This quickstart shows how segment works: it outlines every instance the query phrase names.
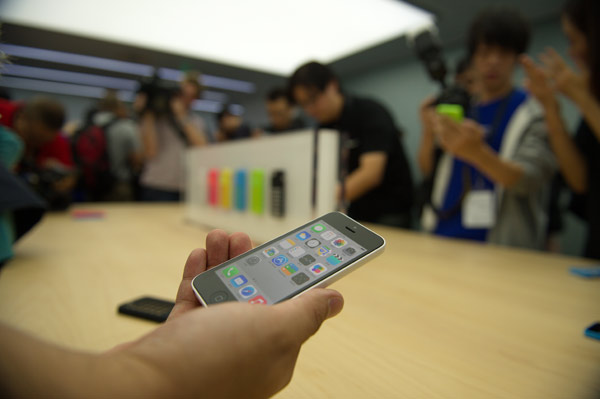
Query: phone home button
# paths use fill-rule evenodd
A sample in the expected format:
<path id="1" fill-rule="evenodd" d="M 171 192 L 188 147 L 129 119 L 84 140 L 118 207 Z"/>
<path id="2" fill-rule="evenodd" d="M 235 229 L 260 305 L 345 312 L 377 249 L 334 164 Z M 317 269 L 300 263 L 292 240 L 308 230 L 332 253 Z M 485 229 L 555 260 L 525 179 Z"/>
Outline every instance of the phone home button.
<path id="1" fill-rule="evenodd" d="M 224 291 L 217 291 L 210 296 L 209 301 L 211 303 L 218 303 L 228 301 L 229 297 L 228 293 Z"/>

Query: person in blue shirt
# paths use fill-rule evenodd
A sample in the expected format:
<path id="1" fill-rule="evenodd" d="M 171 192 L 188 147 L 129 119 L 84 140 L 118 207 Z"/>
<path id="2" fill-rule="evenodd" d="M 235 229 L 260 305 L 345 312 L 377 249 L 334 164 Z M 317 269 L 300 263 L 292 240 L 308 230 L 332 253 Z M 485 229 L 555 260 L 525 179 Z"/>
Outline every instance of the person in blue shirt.
<path id="1" fill-rule="evenodd" d="M 520 247 L 542 249 L 545 241 L 547 217 L 546 213 L 549 183 L 556 170 L 556 162 L 549 145 L 541 107 L 526 91 L 514 87 L 513 78 L 521 54 L 526 51 L 530 36 L 530 25 L 517 11 L 506 7 L 492 7 L 484 10 L 475 18 L 468 32 L 468 53 L 478 87 L 478 100 L 472 106 L 466 119 L 459 123 L 446 116 L 435 115 L 433 123 L 434 131 L 445 153 L 440 162 L 435 174 L 430 205 L 423 210 L 422 223 L 424 228 L 439 235 Z"/>

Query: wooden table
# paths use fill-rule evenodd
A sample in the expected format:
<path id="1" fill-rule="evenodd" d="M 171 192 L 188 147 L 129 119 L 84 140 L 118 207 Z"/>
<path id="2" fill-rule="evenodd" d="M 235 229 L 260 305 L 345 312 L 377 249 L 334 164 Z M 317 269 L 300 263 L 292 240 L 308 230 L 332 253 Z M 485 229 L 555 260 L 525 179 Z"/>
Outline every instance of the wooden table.
<path id="1" fill-rule="evenodd" d="M 568 274 L 568 267 L 592 262 L 580 259 L 437 238 L 418 233 L 371 226 L 388 240 L 387 251 L 379 258 L 333 285 L 346 296 L 345 310 L 327 323 L 302 349 L 293 380 L 278 398 L 387 398 L 394 397 L 423 398 L 587 398 L 600 396 L 600 342 L 583 337 L 583 328 L 600 318 L 600 280 L 588 281 Z M 144 294 L 173 299 L 186 257 L 193 248 L 203 246 L 206 231 L 184 222 L 182 207 L 175 205 L 98 205 L 78 208 L 105 210 L 104 218 L 78 221 L 68 213 L 50 215 L 16 247 L 16 258 L 0 272 L 0 321 L 69 347 L 98 351 L 135 338 L 155 327 L 152 323 L 117 315 L 116 305 Z"/>

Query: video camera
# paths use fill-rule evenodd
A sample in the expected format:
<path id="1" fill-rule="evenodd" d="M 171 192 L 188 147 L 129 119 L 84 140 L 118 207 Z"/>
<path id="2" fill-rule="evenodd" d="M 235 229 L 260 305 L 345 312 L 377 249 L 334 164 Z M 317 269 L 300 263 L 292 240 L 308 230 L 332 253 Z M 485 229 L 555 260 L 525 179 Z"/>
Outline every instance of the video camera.
<path id="1" fill-rule="evenodd" d="M 462 107 L 460 119 L 468 113 L 471 100 L 470 96 L 466 89 L 456 84 L 448 85 L 446 82 L 447 69 L 443 54 L 441 45 L 436 35 L 430 30 L 426 30 L 419 33 L 412 38 L 412 44 L 417 55 L 424 65 L 432 80 L 437 81 L 441 86 L 442 90 L 435 102 L 438 112 L 447 113 L 443 110 L 450 110 L 451 116 L 457 117 L 456 106 Z"/>
<path id="2" fill-rule="evenodd" d="M 171 105 L 171 100 L 180 94 L 180 90 L 179 85 L 162 81 L 156 73 L 149 79 L 140 81 L 140 87 L 138 90 L 138 94 L 144 94 L 146 97 L 146 103 L 142 113 L 151 112 L 158 116 L 168 116 L 172 114 Z"/>

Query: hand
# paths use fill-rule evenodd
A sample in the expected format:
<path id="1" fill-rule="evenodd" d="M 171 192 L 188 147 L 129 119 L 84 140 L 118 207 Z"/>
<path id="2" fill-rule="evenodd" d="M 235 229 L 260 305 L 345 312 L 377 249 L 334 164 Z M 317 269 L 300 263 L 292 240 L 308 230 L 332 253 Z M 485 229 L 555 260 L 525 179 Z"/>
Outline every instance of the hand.
<path id="1" fill-rule="evenodd" d="M 146 378 L 158 382 L 152 388 L 157 396 L 172 397 L 199 395 L 210 398 L 223 397 L 268 397 L 282 389 L 290 380 L 301 345 L 318 330 L 323 321 L 339 313 L 343 305 L 343 300 L 340 294 L 332 290 L 314 289 L 297 298 L 272 306 L 254 305 L 230 302 L 203 309 L 192 310 L 170 321 L 121 353 L 122 358 L 142 361 L 144 369 L 152 371 Z"/>
<path id="2" fill-rule="evenodd" d="M 187 114 L 187 110 L 182 98 L 179 96 L 173 96 L 175 97 L 171 98 L 170 104 L 173 114 L 177 120 L 182 121 L 184 120 Z"/>
<path id="3" fill-rule="evenodd" d="M 110 354 L 121 364 L 139 366 L 131 375 L 141 375 L 144 381 L 154 381 L 148 388 L 157 396 L 191 396 L 200 393 L 206 397 L 267 397 L 282 389 L 290 380 L 301 345 L 318 330 L 323 321 L 338 314 L 343 306 L 343 297 L 334 290 L 314 289 L 297 298 L 273 306 L 250 305 L 245 303 L 231 302 L 212 306 L 206 309 L 199 308 L 190 285 L 191 280 L 196 274 L 251 249 L 250 241 L 247 235 L 238 233 L 228 236 L 225 232 L 216 230 L 207 235 L 206 250 L 198 249 L 192 252 L 187 261 L 174 308 L 167 323 L 139 340 Z M 230 380 L 234 373 L 235 383 Z"/>
<path id="4" fill-rule="evenodd" d="M 58 397 L 82 397 L 91 394 L 100 397 L 157 397 L 262 398 L 271 396 L 284 387 L 290 380 L 301 345 L 316 332 L 325 320 L 338 314 L 343 306 L 343 298 L 334 290 L 314 289 L 297 298 L 273 306 L 253 305 L 237 302 L 230 302 L 213 306 L 207 309 L 199 308 L 190 288 L 190 280 L 195 274 L 250 249 L 250 241 L 247 235 L 239 233 L 228 236 L 224 231 L 213 231 L 207 237 L 207 249 L 194 250 L 186 263 L 183 279 L 177 297 L 177 302 L 167 323 L 136 341 L 102 354 L 89 354 L 65 349 L 39 340 L 0 324 L 0 378 L 3 392 L 10 396 L 37 397 L 47 395 L 51 386 L 51 395 Z"/>
<path id="5" fill-rule="evenodd" d="M 443 149 L 454 156 L 472 164 L 476 163 L 486 146 L 484 139 L 484 130 L 482 126 L 468 119 L 459 124 L 447 116 L 436 114 L 434 121 L 434 130 Z"/>
<path id="6" fill-rule="evenodd" d="M 579 74 L 572 70 L 557 52 L 551 48 L 547 48 L 546 52 L 540 55 L 541 60 L 546 74 L 552 81 L 555 89 L 577 103 L 583 98 L 589 96 L 589 71 L 583 70 Z"/>
<path id="7" fill-rule="evenodd" d="M 551 112 L 558 108 L 558 103 L 555 96 L 555 91 L 551 84 L 549 76 L 543 68 L 535 64 L 535 63 L 529 56 L 523 55 L 520 60 L 525 72 L 526 76 L 524 84 L 527 89 L 541 104 L 545 108 L 547 112 Z"/>
<path id="8" fill-rule="evenodd" d="M 252 244 L 250 239 L 247 234 L 241 233 L 234 233 L 229 236 L 222 230 L 214 230 L 207 235 L 206 240 L 206 249 L 195 249 L 189 256 L 184 267 L 183 278 L 181 282 L 177 293 L 175 306 L 169 316 L 169 321 L 188 311 L 200 306 L 191 286 L 192 279 L 197 275 L 232 258 L 240 255 L 246 252 L 252 248 Z"/>
<path id="9" fill-rule="evenodd" d="M 436 97 L 430 96 L 425 99 L 420 105 L 419 110 L 419 114 L 420 118 L 423 128 L 423 134 L 431 134 L 432 132 L 434 122 L 435 114 L 434 103 L 435 105 Z"/>

